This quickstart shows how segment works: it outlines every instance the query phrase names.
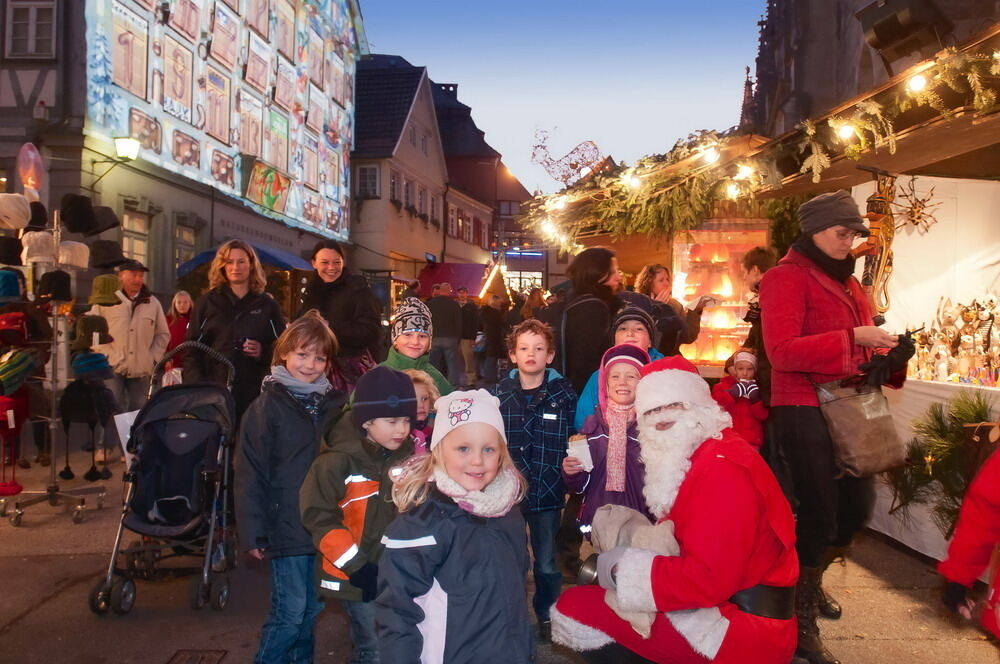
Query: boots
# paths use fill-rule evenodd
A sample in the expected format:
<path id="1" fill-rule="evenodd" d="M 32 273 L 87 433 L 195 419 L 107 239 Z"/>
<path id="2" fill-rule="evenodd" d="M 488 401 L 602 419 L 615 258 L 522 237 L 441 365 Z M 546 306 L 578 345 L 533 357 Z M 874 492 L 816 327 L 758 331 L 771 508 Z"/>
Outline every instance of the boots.
<path id="1" fill-rule="evenodd" d="M 835 620 L 840 618 L 842 614 L 842 608 L 838 601 L 829 595 L 822 586 L 822 580 L 820 587 L 819 614 L 826 618 Z M 829 547 L 824 558 L 821 567 L 821 576 L 833 562 L 838 560 L 842 562 L 846 559 L 847 546 L 840 547 Z"/>
<path id="2" fill-rule="evenodd" d="M 820 582 L 823 568 L 800 567 L 800 574 L 796 592 L 796 613 L 798 620 L 798 644 L 795 655 L 811 664 L 841 664 L 826 648 L 821 640 L 817 621 L 821 593 Z"/>

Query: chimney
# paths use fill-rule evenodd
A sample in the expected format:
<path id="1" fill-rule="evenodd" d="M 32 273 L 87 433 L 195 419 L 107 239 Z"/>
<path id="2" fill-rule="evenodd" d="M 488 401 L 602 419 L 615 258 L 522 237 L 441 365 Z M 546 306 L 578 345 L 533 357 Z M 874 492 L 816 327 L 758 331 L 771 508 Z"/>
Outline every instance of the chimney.
<path id="1" fill-rule="evenodd" d="M 458 84 L 438 84 L 438 88 L 443 92 L 447 93 L 450 98 L 457 100 L 457 94 Z"/>

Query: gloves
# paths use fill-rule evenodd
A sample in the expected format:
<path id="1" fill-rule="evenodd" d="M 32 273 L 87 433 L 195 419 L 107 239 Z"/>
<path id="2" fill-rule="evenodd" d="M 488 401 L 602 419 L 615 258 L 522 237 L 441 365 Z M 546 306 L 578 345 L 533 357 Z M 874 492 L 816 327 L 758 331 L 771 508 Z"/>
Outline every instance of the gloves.
<path id="1" fill-rule="evenodd" d="M 864 382 L 873 387 L 878 387 L 887 383 L 891 380 L 892 375 L 905 369 L 908 361 L 915 353 L 915 345 L 910 334 L 899 335 L 899 345 L 889 351 L 884 355 L 874 355 L 870 361 L 860 365 L 858 369 L 866 374 Z"/>
<path id="2" fill-rule="evenodd" d="M 889 351 L 886 355 L 891 372 L 896 373 L 906 368 L 908 360 L 914 355 L 916 350 L 914 342 L 910 334 L 899 335 L 899 345 Z"/>
<path id="3" fill-rule="evenodd" d="M 377 592 L 378 566 L 367 561 L 359 570 L 349 576 L 350 583 L 362 591 L 362 602 L 369 602 L 375 599 Z"/>
<path id="4" fill-rule="evenodd" d="M 755 381 L 749 381 L 747 382 L 739 381 L 726 391 L 735 398 L 746 398 L 753 402 L 760 400 L 760 396 L 759 389 Z"/>
<path id="5" fill-rule="evenodd" d="M 629 547 L 619 546 L 599 555 L 597 562 L 597 567 L 598 581 L 601 587 L 608 591 L 615 590 L 617 586 L 615 576 L 618 564 Z"/>
<path id="6" fill-rule="evenodd" d="M 969 617 L 968 612 L 969 612 L 967 596 L 968 588 L 961 584 L 954 582 L 946 582 L 943 590 L 942 599 L 943 603 L 950 612 L 963 615 Z M 965 614 L 960 610 L 964 608 Z"/>

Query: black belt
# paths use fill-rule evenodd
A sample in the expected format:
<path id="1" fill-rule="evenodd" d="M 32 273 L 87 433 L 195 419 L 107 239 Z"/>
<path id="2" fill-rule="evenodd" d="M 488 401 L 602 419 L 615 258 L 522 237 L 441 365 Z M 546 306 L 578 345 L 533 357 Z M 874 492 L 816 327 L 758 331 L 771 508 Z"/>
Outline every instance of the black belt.
<path id="1" fill-rule="evenodd" d="M 743 612 L 767 618 L 784 620 L 792 618 L 795 614 L 795 587 L 778 587 L 759 584 L 734 594 L 729 600 L 735 604 Z"/>

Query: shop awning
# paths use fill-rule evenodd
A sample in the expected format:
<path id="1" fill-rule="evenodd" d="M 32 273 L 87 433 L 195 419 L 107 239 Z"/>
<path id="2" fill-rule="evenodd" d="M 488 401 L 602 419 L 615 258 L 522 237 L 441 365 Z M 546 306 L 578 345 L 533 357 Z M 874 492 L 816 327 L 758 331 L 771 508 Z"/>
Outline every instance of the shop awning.
<path id="1" fill-rule="evenodd" d="M 431 295 L 433 285 L 437 283 L 449 283 L 454 291 L 464 286 L 473 297 L 478 296 L 483 285 L 483 281 L 486 274 L 486 265 L 475 263 L 433 263 L 425 266 L 417 277 L 420 283 L 420 295 L 427 298 Z"/>
<path id="2" fill-rule="evenodd" d="M 250 243 L 263 264 L 272 267 L 285 270 L 296 269 L 311 270 L 312 267 L 309 262 L 291 253 L 271 247 Z M 215 247 L 198 254 L 178 267 L 177 274 L 181 278 L 203 264 L 211 262 L 219 247 Z"/>

